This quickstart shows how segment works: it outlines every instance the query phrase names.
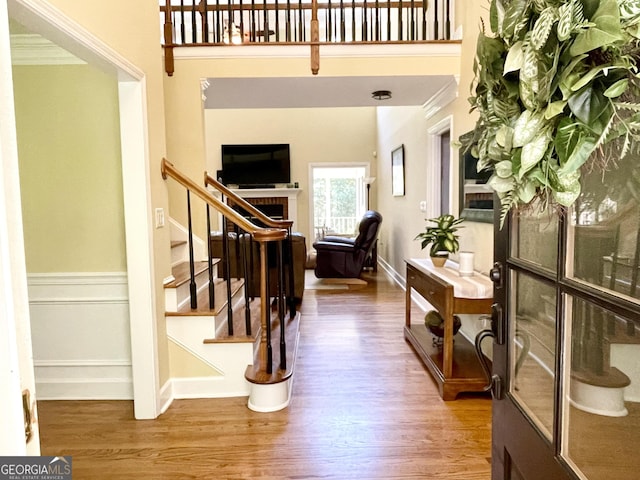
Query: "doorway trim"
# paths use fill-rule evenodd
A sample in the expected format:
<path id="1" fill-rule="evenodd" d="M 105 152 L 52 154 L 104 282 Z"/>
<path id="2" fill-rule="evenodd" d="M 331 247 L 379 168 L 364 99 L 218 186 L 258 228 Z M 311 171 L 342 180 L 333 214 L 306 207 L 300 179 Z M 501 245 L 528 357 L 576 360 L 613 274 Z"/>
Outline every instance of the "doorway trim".
<path id="1" fill-rule="evenodd" d="M 149 158 L 147 146 L 148 132 L 146 97 L 146 81 L 144 72 L 49 4 L 41 0 L 8 0 L 10 16 L 16 19 L 35 32 L 40 33 L 78 57 L 115 75 L 118 81 L 122 160 L 122 167 L 128 288 L 134 400 L 134 414 L 137 419 L 154 419 L 161 413 L 158 356 L 156 297 L 152 226 Z"/>
<path id="2" fill-rule="evenodd" d="M 427 186 L 426 199 L 427 197 L 427 217 L 430 218 L 436 217 L 442 214 L 450 213 L 454 214 L 456 208 L 454 195 L 452 195 L 454 182 L 453 173 L 456 171 L 451 164 L 449 183 L 449 203 L 451 212 L 440 212 L 441 185 L 442 179 L 440 178 L 442 153 L 440 138 L 442 134 L 448 131 L 453 135 L 453 116 L 449 115 L 432 126 L 428 130 L 429 140 L 428 152 L 431 159 L 430 165 L 427 169 L 427 178 L 425 183 Z M 454 158 L 452 149 L 450 146 L 450 160 L 452 164 Z"/>

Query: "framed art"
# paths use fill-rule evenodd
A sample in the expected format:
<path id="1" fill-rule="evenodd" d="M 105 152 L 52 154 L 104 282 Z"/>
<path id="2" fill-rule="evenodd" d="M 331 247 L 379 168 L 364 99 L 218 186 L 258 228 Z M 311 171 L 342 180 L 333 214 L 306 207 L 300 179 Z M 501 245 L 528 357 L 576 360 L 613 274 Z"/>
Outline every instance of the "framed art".
<path id="1" fill-rule="evenodd" d="M 404 159 L 404 145 L 401 145 L 392 151 L 391 156 L 391 162 L 392 196 L 405 196 Z"/>

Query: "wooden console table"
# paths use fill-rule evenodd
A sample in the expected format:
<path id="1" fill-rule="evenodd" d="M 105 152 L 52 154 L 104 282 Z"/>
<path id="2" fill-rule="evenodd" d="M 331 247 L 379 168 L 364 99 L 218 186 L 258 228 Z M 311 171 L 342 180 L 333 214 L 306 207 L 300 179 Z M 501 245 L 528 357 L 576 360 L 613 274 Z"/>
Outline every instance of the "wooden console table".
<path id="1" fill-rule="evenodd" d="M 440 395 L 445 400 L 454 400 L 459 392 L 481 392 L 488 382 L 476 355 L 474 345 L 461 334 L 453 335 L 453 314 L 487 314 L 491 312 L 493 286 L 489 278 L 478 273 L 470 277 L 462 277 L 458 275 L 457 265 L 449 260 L 443 268 L 435 268 L 429 259 L 411 259 L 406 261 L 406 323 L 404 329 L 404 338 L 411 344 L 438 384 Z M 422 320 L 418 323 L 411 323 L 411 294 L 412 288 L 440 313 L 445 323 L 443 342 L 441 346 L 434 346 L 433 336 Z"/>

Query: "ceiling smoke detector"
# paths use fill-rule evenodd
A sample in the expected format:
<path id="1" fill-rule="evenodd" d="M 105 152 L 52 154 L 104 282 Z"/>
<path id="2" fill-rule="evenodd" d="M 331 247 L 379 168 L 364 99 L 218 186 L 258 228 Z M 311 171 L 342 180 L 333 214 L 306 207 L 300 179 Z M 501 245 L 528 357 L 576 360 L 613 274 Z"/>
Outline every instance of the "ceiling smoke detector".
<path id="1" fill-rule="evenodd" d="M 372 98 L 379 101 L 391 99 L 392 97 L 391 91 L 387 90 L 379 90 L 372 92 Z"/>

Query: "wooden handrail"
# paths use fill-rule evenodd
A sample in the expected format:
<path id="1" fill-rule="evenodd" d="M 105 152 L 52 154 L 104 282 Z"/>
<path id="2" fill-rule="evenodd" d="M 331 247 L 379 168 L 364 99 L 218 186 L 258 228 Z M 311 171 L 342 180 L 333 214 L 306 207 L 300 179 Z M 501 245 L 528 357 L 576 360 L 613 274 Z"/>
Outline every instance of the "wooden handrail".
<path id="1" fill-rule="evenodd" d="M 212 186 L 221 193 L 245 210 L 250 214 L 255 217 L 261 222 L 269 227 L 287 229 L 291 228 L 293 224 L 293 220 L 276 220 L 271 218 L 246 200 L 231 190 L 212 176 L 207 172 L 205 172 L 204 177 L 205 186 Z"/>
<path id="2" fill-rule="evenodd" d="M 257 242 L 267 242 L 283 240 L 287 237 L 288 231 L 282 228 L 263 228 L 256 225 L 244 217 L 213 195 L 207 190 L 193 181 L 188 177 L 175 168 L 176 167 L 164 158 L 162 159 L 161 169 L 163 180 L 169 176 L 198 196 L 204 201 L 219 211 L 233 223 L 252 235 Z"/>

